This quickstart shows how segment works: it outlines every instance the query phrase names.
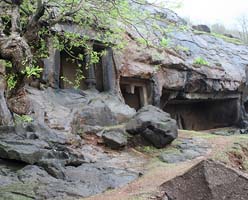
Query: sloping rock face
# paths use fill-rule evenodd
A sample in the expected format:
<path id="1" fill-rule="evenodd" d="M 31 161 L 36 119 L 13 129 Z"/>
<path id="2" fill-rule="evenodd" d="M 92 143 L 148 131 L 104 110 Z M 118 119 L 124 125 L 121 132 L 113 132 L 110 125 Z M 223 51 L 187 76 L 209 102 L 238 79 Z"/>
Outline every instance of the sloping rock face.
<path id="1" fill-rule="evenodd" d="M 55 90 L 50 88 L 43 90 L 38 90 L 30 87 L 26 87 L 25 92 L 18 95 L 8 101 L 15 113 L 22 115 L 30 115 L 36 120 L 41 123 L 45 123 L 49 128 L 63 132 L 70 133 L 76 133 L 82 129 L 83 132 L 86 126 L 112 126 L 127 120 L 135 114 L 135 110 L 126 105 L 116 96 L 109 94 L 103 94 L 96 91 L 85 91 L 70 89 L 65 89 L 63 90 L 59 89 Z"/>
<path id="2" fill-rule="evenodd" d="M 232 117 L 233 124 L 226 123 L 228 125 L 235 125 L 239 124 L 243 121 L 247 120 L 242 107 L 244 103 L 242 100 L 246 81 L 246 75 L 245 70 L 248 64 L 248 50 L 247 46 L 239 44 L 234 40 L 222 39 L 213 34 L 194 30 L 186 24 L 184 20 L 168 9 L 151 8 L 148 6 L 141 6 L 141 9 L 148 10 L 153 14 L 161 17 L 156 21 L 160 29 L 153 28 L 151 21 L 147 20 L 143 26 L 136 27 L 144 37 L 155 45 L 159 45 L 164 38 L 168 43 L 165 48 L 146 47 L 138 42 L 140 38 L 136 32 L 132 29 L 128 30 L 129 36 L 129 43 L 126 49 L 121 53 L 115 55 L 120 67 L 121 76 L 126 77 L 133 77 L 150 80 L 153 85 L 153 105 L 159 106 L 168 113 L 166 105 L 182 103 L 186 100 L 190 100 L 189 103 L 200 102 L 205 102 L 205 100 L 229 100 L 233 99 L 239 104 L 236 109 L 237 115 Z M 211 126 L 206 128 L 215 128 L 219 126 L 226 126 L 225 123 L 218 125 L 214 121 Z M 180 112 L 178 118 L 186 118 Z M 197 62 L 198 59 L 206 61 L 206 63 Z M 176 120 L 176 114 L 170 112 Z M 195 129 L 207 129 L 204 127 L 199 127 Z M 193 129 L 189 124 L 186 128 Z M 215 116 L 221 111 L 216 111 Z M 235 107 L 230 104 L 229 107 Z M 230 115 L 226 113 L 223 115 Z"/>
<path id="3" fill-rule="evenodd" d="M 175 14 L 174 19 L 165 17 L 174 13 L 167 9 L 157 9 L 152 12 L 162 17 L 161 21 L 156 22 L 165 30 L 170 29 L 165 33 L 159 32 L 156 28 L 152 28 L 148 21 L 145 25 L 149 27 L 149 34 L 145 31 L 142 32 L 148 40 L 156 38 L 154 42 L 157 45 L 163 37 L 168 37 L 170 41 L 166 49 L 155 49 L 150 48 L 142 49 L 140 45 L 132 39 L 138 38 L 137 33 L 131 30 L 128 31 L 134 38 L 129 40 L 132 45 L 128 47 L 124 53 L 125 60 L 121 68 L 123 76 L 148 76 L 162 74 L 160 88 L 164 87 L 170 89 L 182 90 L 185 92 L 194 93 L 198 92 L 203 93 L 210 93 L 214 91 L 225 92 L 237 90 L 241 83 L 245 81 L 245 70 L 248 60 L 247 56 L 248 49 L 246 46 L 224 41 L 224 40 L 202 32 L 195 32 L 179 17 Z M 209 64 L 209 66 L 196 66 L 194 63 L 194 59 L 198 57 L 203 57 Z M 161 64 L 161 69 L 156 73 L 157 69 L 155 66 Z M 196 86 L 193 91 L 190 87 L 190 85 Z M 202 85 L 196 85 L 196 82 L 201 83 L 202 80 Z M 151 8 L 143 8 L 148 10 Z M 141 29 L 145 27 L 137 27 Z M 143 71 L 143 75 L 139 73 Z M 171 86 L 170 82 L 174 82 Z M 166 81 L 167 77 L 170 79 Z"/>
<path id="4" fill-rule="evenodd" d="M 164 194 L 157 199 L 182 200 L 232 200 L 243 200 L 247 199 L 248 193 L 248 177 L 232 169 L 227 167 L 222 164 L 217 163 L 213 161 L 206 160 L 201 162 L 195 166 L 183 175 L 175 178 L 161 185 L 161 193 Z"/>

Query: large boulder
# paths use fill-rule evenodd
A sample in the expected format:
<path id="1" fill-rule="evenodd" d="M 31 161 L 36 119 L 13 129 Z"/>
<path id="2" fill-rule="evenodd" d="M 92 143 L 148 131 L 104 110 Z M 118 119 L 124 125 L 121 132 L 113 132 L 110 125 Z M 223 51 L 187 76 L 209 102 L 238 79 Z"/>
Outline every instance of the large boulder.
<path id="1" fill-rule="evenodd" d="M 84 91 L 72 89 L 53 89 L 49 88 L 42 90 L 38 90 L 34 88 L 26 86 L 25 89 L 26 92 L 8 100 L 11 105 L 12 110 L 21 115 L 30 115 L 36 121 L 46 124 L 49 128 L 68 133 L 72 132 L 74 133 L 81 132 L 80 130 L 90 126 L 97 126 L 101 127 L 106 126 L 110 126 L 118 124 L 128 120 L 136 113 L 136 111 L 123 103 L 117 96 L 110 93 L 99 93 L 96 91 Z M 2 104 L 2 101 L 0 101 L 0 109 Z M 0 94 L 0 98 L 1 100 L 1 92 Z"/>
<path id="2" fill-rule="evenodd" d="M 175 120 L 171 118 L 169 114 L 165 112 L 158 108 L 151 105 L 148 105 L 139 110 L 135 116 L 126 124 L 126 129 L 128 133 L 133 134 L 139 134 L 149 142 L 153 145 L 158 148 L 162 148 L 169 144 L 175 139 L 176 139 L 178 134 L 177 129 L 177 124 Z"/>
<path id="3" fill-rule="evenodd" d="M 206 160 L 199 163 L 184 174 L 173 179 L 161 185 L 160 192 L 161 196 L 156 199 L 161 200 L 165 199 L 176 200 L 239 200 L 246 200 L 248 196 L 248 180 L 247 176 L 237 171 L 222 164 L 210 160 Z"/>
<path id="4" fill-rule="evenodd" d="M 100 97 L 109 108 L 115 117 L 117 119 L 118 123 L 122 123 L 128 120 L 136 114 L 136 113 L 135 109 L 132 108 L 120 101 L 121 100 L 117 98 L 119 97 L 111 94 L 101 94 L 98 98 Z"/>
<path id="5" fill-rule="evenodd" d="M 92 99 L 91 101 L 76 112 L 74 116 L 74 124 L 78 124 L 80 126 L 79 127 L 83 128 L 84 125 L 96 126 L 112 126 L 117 124 L 117 121 L 114 115 L 104 101 L 100 99 Z"/>

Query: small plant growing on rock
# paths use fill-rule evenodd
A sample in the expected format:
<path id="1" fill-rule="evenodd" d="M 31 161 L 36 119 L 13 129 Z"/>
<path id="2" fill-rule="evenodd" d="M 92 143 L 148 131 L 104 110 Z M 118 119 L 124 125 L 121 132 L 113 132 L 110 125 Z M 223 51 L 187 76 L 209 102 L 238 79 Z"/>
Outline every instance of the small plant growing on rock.
<path id="1" fill-rule="evenodd" d="M 184 46 L 178 45 L 175 47 L 175 50 L 178 52 L 183 51 L 183 52 L 187 53 L 191 50 L 189 48 Z"/>
<path id="2" fill-rule="evenodd" d="M 193 64 L 198 65 L 205 65 L 209 66 L 209 64 L 204 58 L 200 57 L 199 57 L 195 59 L 193 63 Z"/>
<path id="3" fill-rule="evenodd" d="M 25 70 L 22 71 L 22 74 L 27 74 L 25 75 L 29 78 L 32 76 L 34 76 L 38 78 L 40 77 L 40 73 L 44 70 L 38 66 L 30 66 L 32 67 L 27 66 L 26 65 Z"/>
<path id="4" fill-rule="evenodd" d="M 169 46 L 169 41 L 170 43 L 169 39 L 163 38 L 162 38 L 160 42 L 161 47 L 166 48 Z"/>
<path id="5" fill-rule="evenodd" d="M 26 123 L 30 123 L 34 120 L 33 119 L 31 116 L 27 115 L 20 115 L 16 114 L 14 115 L 15 119 L 15 123 L 18 124 Z"/>
<path id="6" fill-rule="evenodd" d="M 7 77 L 6 75 L 7 87 L 10 91 L 11 90 L 15 88 L 17 82 L 16 77 L 17 76 L 13 74 L 9 74 Z"/>

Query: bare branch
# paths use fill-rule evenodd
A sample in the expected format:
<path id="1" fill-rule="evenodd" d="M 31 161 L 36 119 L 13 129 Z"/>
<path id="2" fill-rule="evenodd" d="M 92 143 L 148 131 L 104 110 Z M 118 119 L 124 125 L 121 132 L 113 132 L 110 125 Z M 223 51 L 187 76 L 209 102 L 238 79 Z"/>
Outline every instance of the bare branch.
<path id="1" fill-rule="evenodd" d="M 11 22 L 11 29 L 12 33 L 16 33 L 20 32 L 20 12 L 19 10 L 20 6 L 16 4 L 12 4 Z"/>
<path id="2" fill-rule="evenodd" d="M 40 18 L 44 15 L 45 9 L 45 3 L 41 0 L 37 0 L 37 6 L 36 10 L 31 19 L 28 26 L 33 25 L 33 24 L 38 22 Z"/>

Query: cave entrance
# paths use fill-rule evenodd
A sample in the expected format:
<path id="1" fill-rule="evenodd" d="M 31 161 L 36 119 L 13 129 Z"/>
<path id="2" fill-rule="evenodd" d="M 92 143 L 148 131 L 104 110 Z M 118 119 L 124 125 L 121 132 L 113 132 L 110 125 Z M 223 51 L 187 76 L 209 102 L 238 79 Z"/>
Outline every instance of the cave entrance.
<path id="1" fill-rule="evenodd" d="M 177 121 L 179 128 L 189 130 L 207 130 L 217 128 L 232 126 L 238 122 L 239 118 L 239 98 L 232 98 L 228 99 L 203 100 L 170 100 L 163 108 L 164 111 L 170 113 L 172 117 Z"/>
<path id="2" fill-rule="evenodd" d="M 79 89 L 83 90 L 92 89 L 92 88 L 96 89 L 100 92 L 101 92 L 105 91 L 106 87 L 104 85 L 104 74 L 103 69 L 106 62 L 106 58 L 104 56 L 100 56 L 98 63 L 91 65 L 86 66 L 86 63 L 89 63 L 90 56 L 85 55 L 82 60 L 78 60 L 72 59 L 72 55 L 71 57 L 68 52 L 64 51 L 63 50 L 60 54 L 60 64 L 61 62 L 60 71 L 60 88 L 65 89 L 75 88 L 75 80 L 77 80 L 77 75 L 79 75 L 78 70 L 81 70 L 81 74 L 84 78 L 80 80 L 79 87 Z M 99 56 L 105 49 L 105 47 L 101 45 L 94 45 L 93 48 L 94 51 L 99 53 Z M 84 50 L 83 48 L 73 49 L 73 54 L 77 56 L 77 55 L 81 54 L 84 55 Z"/>
<path id="3" fill-rule="evenodd" d="M 121 77 L 120 82 L 120 86 L 123 98 L 124 98 L 126 104 L 135 109 L 136 110 L 138 110 L 144 106 L 150 104 L 151 102 L 152 95 L 151 92 L 151 85 L 150 81 L 145 79 L 131 78 Z"/>
<path id="4" fill-rule="evenodd" d="M 77 70 L 82 70 L 83 74 L 81 75 L 85 76 L 86 72 L 85 65 L 83 59 L 81 62 L 77 61 L 74 61 L 70 55 L 65 51 L 62 51 L 60 54 L 60 61 L 61 65 L 60 70 L 60 88 L 65 89 L 73 88 L 74 87 L 77 74 Z M 80 81 L 80 84 L 79 89 L 84 90 L 88 89 L 84 79 Z M 80 53 L 81 54 L 83 54 L 83 50 L 77 49 L 78 50 L 74 50 L 74 54 L 77 55 Z M 81 65 L 81 67 L 78 66 Z"/>

